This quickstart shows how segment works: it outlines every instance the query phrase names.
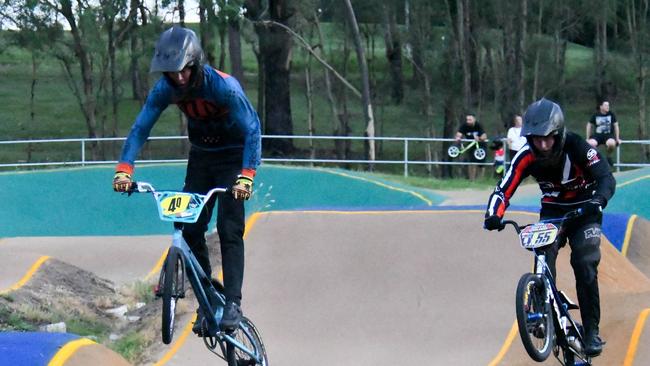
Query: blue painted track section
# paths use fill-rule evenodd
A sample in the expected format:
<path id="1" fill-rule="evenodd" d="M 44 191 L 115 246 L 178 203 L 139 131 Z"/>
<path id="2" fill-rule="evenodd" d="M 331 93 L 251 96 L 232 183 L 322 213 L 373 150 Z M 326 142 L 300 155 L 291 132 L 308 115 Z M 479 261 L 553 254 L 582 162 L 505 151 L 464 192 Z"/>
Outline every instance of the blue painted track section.
<path id="1" fill-rule="evenodd" d="M 69 342 L 80 338 L 79 336 L 65 333 L 53 333 L 31 332 L 27 333 L 21 332 L 0 332 L 0 365 L 13 366 L 36 366 L 47 365 L 55 354 L 64 346 Z"/>

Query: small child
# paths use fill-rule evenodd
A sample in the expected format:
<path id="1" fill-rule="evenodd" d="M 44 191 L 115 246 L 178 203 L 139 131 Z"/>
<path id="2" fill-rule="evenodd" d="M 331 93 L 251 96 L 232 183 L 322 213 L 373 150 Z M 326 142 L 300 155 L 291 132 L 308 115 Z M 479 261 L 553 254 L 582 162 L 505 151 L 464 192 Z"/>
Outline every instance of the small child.
<path id="1" fill-rule="evenodd" d="M 500 176 L 504 174 L 505 168 L 505 151 L 503 142 L 499 139 L 494 139 L 490 147 L 491 150 L 494 150 L 494 163 L 493 163 L 495 175 Z"/>

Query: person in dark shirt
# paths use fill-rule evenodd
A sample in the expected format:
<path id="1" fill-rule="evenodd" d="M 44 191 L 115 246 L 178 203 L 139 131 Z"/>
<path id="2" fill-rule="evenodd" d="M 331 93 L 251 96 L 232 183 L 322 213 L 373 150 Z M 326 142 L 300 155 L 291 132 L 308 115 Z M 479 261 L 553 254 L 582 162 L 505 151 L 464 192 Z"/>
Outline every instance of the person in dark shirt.
<path id="1" fill-rule="evenodd" d="M 244 201 L 251 197 L 254 176 L 261 159 L 261 145 L 260 122 L 256 112 L 236 79 L 205 64 L 204 53 L 194 32 L 186 28 L 175 26 L 162 33 L 157 43 L 151 65 L 151 72 L 162 72 L 161 76 L 150 92 L 126 139 L 113 181 L 114 191 L 127 192 L 131 185 L 135 159 L 163 110 L 170 104 L 176 104 L 188 118 L 188 137 L 191 145 L 183 191 L 204 194 L 214 187 L 231 187 L 232 194 L 218 195 L 217 229 L 220 240 L 226 304 L 220 326 L 225 329 L 235 329 L 242 318 L 241 303 L 241 291 L 244 272 L 244 246 L 243 237 L 245 222 Z M 209 200 L 197 222 L 192 224 L 183 224 L 183 236 L 207 276 L 211 276 L 212 270 L 205 236 L 216 200 Z M 200 335 L 203 316 L 199 311 L 193 330 Z"/>
<path id="2" fill-rule="evenodd" d="M 558 104 L 546 99 L 542 99 L 530 105 L 525 113 L 522 134 L 528 141 L 515 157 L 510 167 L 489 198 L 485 215 L 484 228 L 491 230 L 503 230 L 502 218 L 517 187 L 528 176 L 534 176 L 542 192 L 540 219 L 557 218 L 580 207 L 583 213 L 578 219 L 568 222 L 564 226 L 571 250 L 571 264 L 574 270 L 577 292 L 585 334 L 585 353 L 592 357 L 601 354 L 603 343 L 599 335 L 600 305 L 597 273 L 600 260 L 600 242 L 602 218 L 602 210 L 614 194 L 616 183 L 608 165 L 604 162 L 599 152 L 578 135 L 565 129 L 563 112 Z M 558 251 L 566 243 L 557 243 L 546 250 L 547 261 L 554 278 L 556 274 L 555 264 Z"/>
<path id="3" fill-rule="evenodd" d="M 456 143 L 460 143 L 462 139 L 474 140 L 478 141 L 481 147 L 485 148 L 485 141 L 487 140 L 487 136 L 481 124 L 476 120 L 476 116 L 469 112 L 465 117 L 465 123 L 460 126 L 455 136 Z M 477 173 L 477 165 L 468 165 L 468 178 L 471 180 L 475 180 Z M 478 162 L 470 152 L 470 162 Z"/>
<path id="4" fill-rule="evenodd" d="M 616 115 L 610 110 L 610 105 L 609 101 L 604 100 L 597 106 L 597 112 L 593 114 L 586 126 L 586 135 L 588 143 L 595 148 L 601 145 L 605 145 L 609 155 L 621 143 L 619 125 Z"/>

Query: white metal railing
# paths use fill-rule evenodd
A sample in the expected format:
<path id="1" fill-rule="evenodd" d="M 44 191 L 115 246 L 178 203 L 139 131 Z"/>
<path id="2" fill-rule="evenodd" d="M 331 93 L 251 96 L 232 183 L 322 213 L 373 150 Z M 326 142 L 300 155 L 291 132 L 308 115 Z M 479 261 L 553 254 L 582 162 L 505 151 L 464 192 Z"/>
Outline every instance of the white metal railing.
<path id="1" fill-rule="evenodd" d="M 344 159 L 304 158 L 262 158 L 262 162 L 313 163 L 325 163 L 340 164 L 344 163 L 365 164 L 403 164 L 404 170 L 404 176 L 408 176 L 409 165 L 474 165 L 491 166 L 492 162 L 481 163 L 464 161 L 458 157 L 455 161 L 433 160 L 409 160 L 409 144 L 414 142 L 421 143 L 436 143 L 453 142 L 455 139 L 445 138 L 394 137 L 329 136 L 283 135 L 263 135 L 262 139 L 325 140 L 355 140 L 368 141 L 366 140 L 401 142 L 403 146 L 402 151 L 402 159 L 390 160 Z M 125 141 L 126 137 L 116 137 L 112 138 L 73 138 L 0 141 L 0 146 L 27 144 L 64 143 L 80 143 L 80 160 L 33 162 L 18 161 L 16 162 L 0 163 L 0 167 L 62 166 L 113 164 L 117 162 L 116 160 L 88 160 L 86 154 L 86 145 L 93 142 Z M 621 163 L 620 145 L 616 151 L 615 165 L 619 171 L 621 167 L 649 167 L 648 163 Z M 153 163 L 186 162 L 186 159 L 144 159 L 135 161 L 139 163 Z M 188 136 L 154 136 L 147 139 L 152 141 L 161 140 L 186 140 Z M 650 145 L 650 140 L 624 140 L 621 144 L 629 144 Z"/>

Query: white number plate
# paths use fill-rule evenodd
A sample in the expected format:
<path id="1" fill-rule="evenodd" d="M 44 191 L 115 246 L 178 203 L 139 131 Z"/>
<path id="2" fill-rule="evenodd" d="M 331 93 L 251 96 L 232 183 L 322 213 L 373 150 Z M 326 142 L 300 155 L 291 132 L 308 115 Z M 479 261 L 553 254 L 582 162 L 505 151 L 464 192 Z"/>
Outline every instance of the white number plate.
<path id="1" fill-rule="evenodd" d="M 554 225 L 550 223 L 538 223 L 527 227 L 521 231 L 519 235 L 522 246 L 527 249 L 540 248 L 554 243 L 557 237 L 558 232 L 558 228 Z"/>

